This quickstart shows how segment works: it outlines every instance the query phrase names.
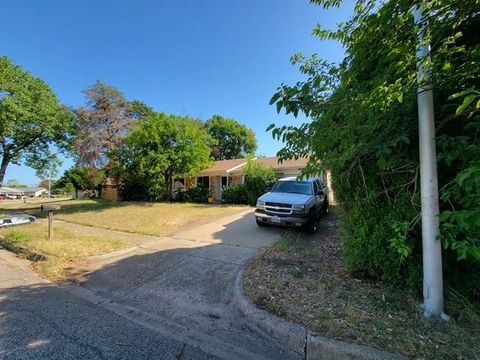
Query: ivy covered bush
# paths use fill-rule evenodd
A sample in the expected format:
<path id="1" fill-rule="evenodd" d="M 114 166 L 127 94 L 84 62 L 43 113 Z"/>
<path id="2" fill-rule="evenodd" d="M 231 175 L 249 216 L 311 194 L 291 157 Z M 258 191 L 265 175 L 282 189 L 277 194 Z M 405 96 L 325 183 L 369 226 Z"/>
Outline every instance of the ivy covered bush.
<path id="1" fill-rule="evenodd" d="M 282 159 L 311 154 L 305 173 L 309 176 L 327 168 L 332 172 L 333 188 L 338 204 L 346 268 L 351 274 L 389 282 L 416 290 L 421 290 L 421 240 L 417 102 L 416 55 L 418 24 L 413 23 L 412 6 L 421 1 L 402 0 L 380 1 L 357 0 L 353 17 L 333 31 L 317 26 L 313 33 L 322 39 L 337 40 L 344 46 L 347 55 L 340 64 L 330 63 L 314 55 L 308 58 L 298 53 L 291 61 L 298 66 L 307 79 L 292 86 L 281 85 L 270 101 L 279 109 L 295 115 L 303 111 L 312 121 L 296 126 L 269 127 L 273 137 L 284 141 L 286 146 L 278 153 Z M 451 285 L 471 296 L 479 296 L 480 290 L 480 34 L 479 2 L 474 0 L 428 0 L 421 2 L 425 6 L 429 40 L 432 50 L 428 62 L 431 68 L 431 83 L 434 95 L 439 177 L 441 239 L 444 249 L 444 276 Z M 340 6 L 341 0 L 312 0 L 325 7 Z"/>

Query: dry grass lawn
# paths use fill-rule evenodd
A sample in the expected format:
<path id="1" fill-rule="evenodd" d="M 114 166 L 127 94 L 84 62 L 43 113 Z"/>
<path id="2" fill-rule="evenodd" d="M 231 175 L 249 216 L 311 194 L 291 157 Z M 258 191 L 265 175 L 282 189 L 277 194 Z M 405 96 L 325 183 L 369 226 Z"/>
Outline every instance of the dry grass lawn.
<path id="1" fill-rule="evenodd" d="M 40 276 L 53 281 L 63 280 L 67 275 L 69 270 L 83 263 L 88 256 L 98 255 L 110 252 L 131 246 L 128 241 L 120 239 L 94 236 L 75 233 L 62 228 L 59 224 L 55 225 L 55 230 L 53 239 L 47 239 L 47 223 L 33 223 L 19 227 L 3 229 L 0 230 L 0 244 L 8 249 L 28 258 L 34 260 L 33 266 Z"/>
<path id="2" fill-rule="evenodd" d="M 309 330 L 341 340 L 365 345 L 396 353 L 400 353 L 418 359 L 480 359 L 480 313 L 479 304 L 473 304 L 449 287 L 446 288 L 445 309 L 452 318 L 451 322 L 425 321 L 420 308 L 420 298 L 404 291 L 385 284 L 351 278 L 344 270 L 342 251 L 338 238 L 334 216 L 330 215 L 320 222 L 318 235 L 310 236 L 294 231 L 289 232 L 275 245 L 259 254 L 256 259 L 249 264 L 244 274 L 245 291 L 257 305 L 291 321 L 302 324 Z"/>
<path id="3" fill-rule="evenodd" d="M 70 222 L 107 229 L 148 235 L 165 236 L 170 235 L 186 227 L 247 209 L 245 206 L 232 206 L 182 203 L 164 203 L 134 202 L 114 203 L 95 200 L 85 200 L 81 203 L 74 200 L 63 203 L 64 209 L 55 214 L 55 218 Z"/>

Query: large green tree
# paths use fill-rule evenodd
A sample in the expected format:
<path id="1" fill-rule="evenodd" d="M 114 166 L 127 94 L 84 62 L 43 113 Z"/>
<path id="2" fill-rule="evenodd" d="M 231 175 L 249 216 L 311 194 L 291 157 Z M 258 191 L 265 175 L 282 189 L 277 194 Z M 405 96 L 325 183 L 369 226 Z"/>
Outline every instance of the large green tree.
<path id="1" fill-rule="evenodd" d="M 214 140 L 211 146 L 212 148 L 212 157 L 216 160 L 222 160 L 245 157 L 246 155 L 254 153 L 257 147 L 255 133 L 244 125 L 233 119 L 225 118 L 215 114 L 211 119 L 207 120 L 205 125 L 208 132 Z"/>
<path id="2" fill-rule="evenodd" d="M 113 156 L 117 169 L 117 174 L 123 183 L 123 199 L 143 199 L 154 200 L 171 197 L 171 193 L 173 177 L 192 175 L 206 166 L 210 161 L 210 149 L 208 145 L 212 140 L 199 120 L 160 113 L 139 121 L 137 125 L 126 137 L 123 145 L 115 151 Z"/>
<path id="3" fill-rule="evenodd" d="M 0 57 L 0 185 L 2 184 L 9 164 L 24 164 L 40 171 L 58 158 L 52 148 L 53 144 L 60 150 L 68 148 L 74 129 L 72 115 L 65 107 L 61 106 L 55 94 L 45 82 L 25 71 L 19 66 L 14 65 L 7 57 Z"/>
<path id="4" fill-rule="evenodd" d="M 334 191 L 340 207 L 342 235 L 347 270 L 354 275 L 380 279 L 417 288 L 421 285 L 421 272 L 419 174 L 417 107 L 416 50 L 418 26 L 412 17 L 412 6 L 421 4 L 426 8 L 430 43 L 432 47 L 430 62 L 437 132 L 438 167 L 441 203 L 441 230 L 447 268 L 446 277 L 457 286 L 462 286 L 472 293 L 480 288 L 479 266 L 480 258 L 480 186 L 480 65 L 479 0 L 377 1 L 357 0 L 353 18 L 331 31 L 318 25 L 313 32 L 322 39 L 340 40 L 346 50 L 346 58 L 339 64 L 332 64 L 315 55 L 309 58 L 297 54 L 292 59 L 307 79 L 292 86 L 282 84 L 270 102 L 288 113 L 304 112 L 313 121 L 297 126 L 271 127 L 274 137 L 285 141 L 285 147 L 278 153 L 282 158 L 311 154 L 306 173 L 315 173 L 324 168 L 332 170 Z M 338 6 L 341 0 L 314 0 L 325 7 Z"/>
<path id="5" fill-rule="evenodd" d="M 103 171 L 91 168 L 84 167 L 78 166 L 73 166 L 73 167 L 65 171 L 63 175 L 56 181 L 54 185 L 54 189 L 64 189 L 73 188 L 75 191 L 77 199 L 78 197 L 78 191 L 91 191 L 98 190 L 100 186 L 105 179 L 105 174 Z"/>

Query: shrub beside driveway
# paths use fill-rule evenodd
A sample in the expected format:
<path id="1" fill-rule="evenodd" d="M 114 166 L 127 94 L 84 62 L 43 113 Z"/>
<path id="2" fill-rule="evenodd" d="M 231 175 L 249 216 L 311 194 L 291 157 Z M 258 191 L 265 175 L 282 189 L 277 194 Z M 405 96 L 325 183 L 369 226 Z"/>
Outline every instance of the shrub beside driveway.
<path id="1" fill-rule="evenodd" d="M 318 233 L 312 237 L 296 231 L 289 231 L 272 247 L 261 252 L 247 267 L 244 274 L 244 290 L 254 303 L 278 316 L 302 325 L 309 330 L 324 335 L 348 342 L 355 343 L 422 359 L 452 358 L 465 359 L 480 359 L 480 309 L 449 288 L 446 292 L 446 310 L 454 319 L 450 322 L 431 322 L 424 319 L 420 306 L 421 298 L 385 284 L 351 278 L 344 270 L 342 249 L 338 237 L 335 217 L 331 215 L 320 220 Z"/>

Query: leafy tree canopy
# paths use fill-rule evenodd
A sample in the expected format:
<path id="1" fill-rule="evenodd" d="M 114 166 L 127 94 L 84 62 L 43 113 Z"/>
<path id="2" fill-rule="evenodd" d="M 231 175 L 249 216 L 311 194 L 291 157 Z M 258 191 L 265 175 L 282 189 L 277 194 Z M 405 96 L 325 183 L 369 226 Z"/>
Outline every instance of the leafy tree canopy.
<path id="1" fill-rule="evenodd" d="M 413 19 L 412 6 L 423 4 L 426 11 L 429 41 L 432 47 L 431 57 L 424 59 L 431 66 L 431 82 L 435 99 L 439 181 L 441 201 L 441 232 L 447 266 L 446 276 L 459 287 L 461 282 L 469 291 L 480 288 L 479 268 L 480 256 L 480 189 L 480 94 L 479 90 L 480 68 L 480 17 L 478 0 L 387 1 L 357 0 L 353 17 L 333 31 L 318 25 L 312 33 L 321 38 L 338 40 L 344 45 L 347 57 L 339 64 L 332 64 L 314 55 L 308 59 L 299 53 L 291 58 L 307 79 L 294 85 L 281 85 L 270 101 L 279 109 L 297 115 L 300 111 L 311 117 L 312 122 L 296 126 L 270 127 L 275 138 L 283 140 L 286 146 L 278 153 L 284 158 L 310 154 L 310 164 L 306 172 L 311 174 L 320 171 L 321 167 L 332 170 L 334 191 L 340 206 L 342 233 L 347 270 L 354 274 L 403 284 L 416 289 L 421 283 L 420 212 L 417 107 L 416 51 L 418 26 Z M 313 0 L 324 7 L 340 6 L 341 0 Z"/>
<path id="2" fill-rule="evenodd" d="M 215 115 L 207 121 L 205 125 L 208 132 L 213 139 L 212 150 L 212 155 L 215 160 L 222 160 L 245 157 L 248 154 L 253 154 L 257 147 L 255 133 L 244 125 L 232 119 L 224 118 L 218 115 Z"/>
<path id="3" fill-rule="evenodd" d="M 55 182 L 54 187 L 56 189 L 66 189 L 67 192 L 71 192 L 68 190 L 74 189 L 77 193 L 81 190 L 86 191 L 92 191 L 98 189 L 105 179 L 105 175 L 104 171 L 91 168 L 77 166 L 73 166 L 73 167 L 65 171 L 65 173 Z"/>
<path id="4" fill-rule="evenodd" d="M 19 66 L 14 65 L 7 57 L 0 57 L 0 184 L 2 183 L 9 164 L 19 165 L 24 164 L 38 171 L 44 169 L 48 164 L 57 159 L 56 155 L 51 146 L 55 145 L 61 150 L 66 150 L 70 144 L 74 130 L 74 125 L 71 112 L 59 104 L 57 97 L 45 82 L 25 71 Z"/>
<path id="5" fill-rule="evenodd" d="M 4 186 L 6 187 L 15 188 L 27 188 L 28 186 L 24 184 L 19 183 L 16 179 L 11 179 L 7 181 Z"/>
<path id="6" fill-rule="evenodd" d="M 132 119 L 139 120 L 154 115 L 155 112 L 154 112 L 153 108 L 152 108 L 141 101 L 137 100 L 135 100 L 129 103 L 129 115 Z"/>
<path id="7" fill-rule="evenodd" d="M 173 176 L 185 176 L 192 175 L 208 165 L 210 161 L 210 149 L 208 145 L 212 140 L 200 121 L 187 117 L 183 117 L 159 113 L 139 121 L 136 127 L 128 134 L 123 145 L 114 152 L 114 158 L 117 169 L 118 175 L 122 180 L 124 187 L 123 195 L 125 199 L 150 199 L 170 198 Z"/>

